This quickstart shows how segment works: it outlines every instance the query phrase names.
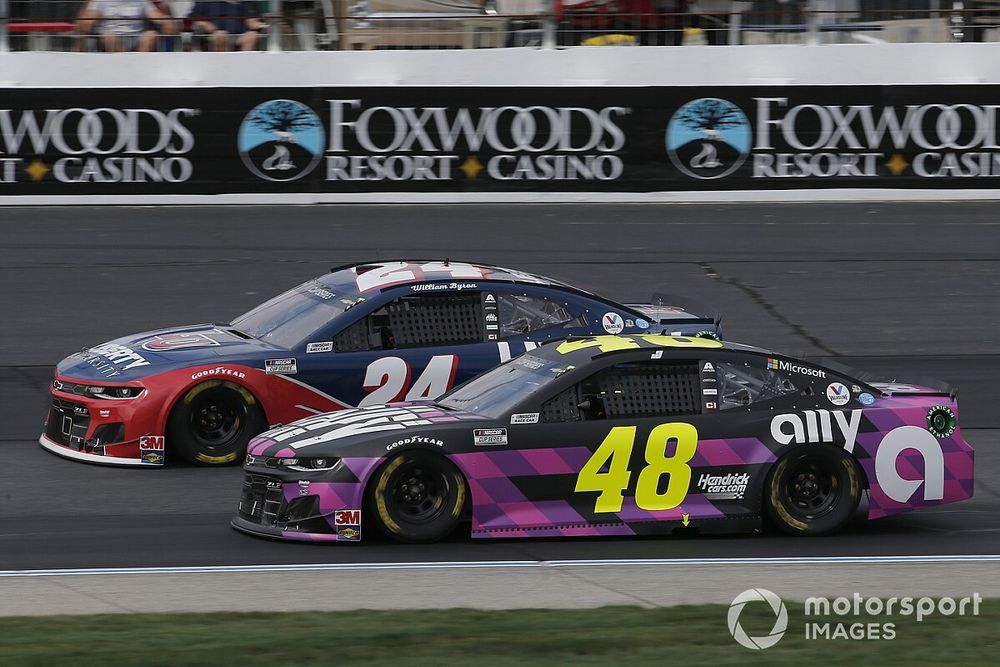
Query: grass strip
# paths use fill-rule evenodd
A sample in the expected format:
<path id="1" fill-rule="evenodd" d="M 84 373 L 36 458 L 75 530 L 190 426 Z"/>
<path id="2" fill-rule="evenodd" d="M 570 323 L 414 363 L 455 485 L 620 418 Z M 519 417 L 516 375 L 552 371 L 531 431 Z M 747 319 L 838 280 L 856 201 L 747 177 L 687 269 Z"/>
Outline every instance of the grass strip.
<path id="1" fill-rule="evenodd" d="M 200 613 L 25 617 L 0 618 L 0 665 L 161 665 L 173 667 L 192 665 L 392 665 L 470 664 L 477 661 L 490 665 L 669 665 L 673 664 L 744 665 L 856 665 L 876 658 L 880 667 L 896 665 L 996 665 L 1000 659 L 1000 600 L 985 600 L 978 616 L 931 616 L 918 623 L 913 617 L 850 616 L 809 619 L 851 625 L 876 623 L 884 636 L 883 623 L 893 622 L 895 639 L 805 639 L 803 605 L 788 604 L 789 628 L 777 645 L 761 651 L 738 646 L 727 629 L 727 605 L 680 606 L 667 608 L 607 607 L 595 609 L 482 611 L 469 609 L 282 613 Z M 767 635 L 776 619 L 765 603 L 749 603 L 738 620 L 750 636 Z"/>

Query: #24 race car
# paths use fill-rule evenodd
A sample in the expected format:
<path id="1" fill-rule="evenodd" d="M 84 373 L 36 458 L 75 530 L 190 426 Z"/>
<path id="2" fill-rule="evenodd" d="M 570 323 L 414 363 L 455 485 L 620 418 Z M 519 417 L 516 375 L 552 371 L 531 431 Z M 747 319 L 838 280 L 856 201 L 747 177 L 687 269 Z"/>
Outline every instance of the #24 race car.
<path id="1" fill-rule="evenodd" d="M 357 541 L 371 527 L 401 542 L 428 542 L 443 539 L 468 516 L 473 538 L 493 538 L 659 534 L 677 531 L 730 532 L 761 529 L 765 518 L 791 534 L 816 535 L 838 531 L 852 518 L 866 490 L 872 519 L 972 497 L 974 452 L 959 430 L 956 400 L 947 392 L 909 385 L 868 382 L 837 371 L 751 347 L 698 338 L 636 334 L 577 337 L 545 344 L 485 373 L 433 402 L 405 402 L 314 416 L 263 433 L 249 443 L 242 494 L 232 526 L 247 533 L 290 540 Z"/>
<path id="2" fill-rule="evenodd" d="M 248 440 L 273 424 L 287 423 L 312 414 L 402 400 L 434 398 L 466 380 L 541 343 L 574 334 L 666 331 L 693 335 L 718 336 L 719 320 L 701 317 L 675 306 L 658 304 L 619 304 L 559 282 L 509 268 L 446 261 L 384 261 L 338 267 L 278 296 L 228 323 L 185 326 L 127 336 L 75 353 L 58 364 L 51 389 L 52 401 L 40 446 L 62 456 L 90 462 L 124 465 L 162 465 L 169 454 L 200 465 L 225 464 L 241 460 Z"/>

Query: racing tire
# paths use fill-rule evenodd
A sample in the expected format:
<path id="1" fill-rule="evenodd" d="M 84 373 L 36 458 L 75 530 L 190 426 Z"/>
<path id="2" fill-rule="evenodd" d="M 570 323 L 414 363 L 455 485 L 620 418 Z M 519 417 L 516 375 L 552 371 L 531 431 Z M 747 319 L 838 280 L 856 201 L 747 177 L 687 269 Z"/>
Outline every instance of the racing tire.
<path id="1" fill-rule="evenodd" d="M 167 447 L 186 461 L 195 465 L 212 466 L 231 464 L 243 460 L 249 439 L 267 429 L 263 411 L 254 396 L 242 386 L 226 381 L 208 381 L 192 387 L 177 401 L 167 421 Z"/>
<path id="2" fill-rule="evenodd" d="M 425 543 L 438 541 L 448 536 L 461 520 L 468 496 L 464 477 L 455 465 L 440 455 L 420 450 L 399 453 L 379 469 L 369 482 L 367 504 L 381 531 L 392 540 L 407 543 Z"/>
<path id="3" fill-rule="evenodd" d="M 842 449 L 830 446 L 811 446 L 796 449 L 783 456 L 772 469 L 765 484 L 765 504 L 768 517 L 784 532 L 794 535 L 824 535 L 839 531 L 851 520 L 859 504 L 863 486 L 860 472 L 854 459 Z"/>

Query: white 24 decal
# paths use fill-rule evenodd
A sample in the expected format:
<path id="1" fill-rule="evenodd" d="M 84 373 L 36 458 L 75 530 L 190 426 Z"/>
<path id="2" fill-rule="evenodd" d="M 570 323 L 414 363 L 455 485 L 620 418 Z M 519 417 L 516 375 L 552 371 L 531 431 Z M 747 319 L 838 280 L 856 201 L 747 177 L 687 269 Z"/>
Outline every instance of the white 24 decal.
<path id="1" fill-rule="evenodd" d="M 383 264 L 358 276 L 356 282 L 360 291 L 365 292 L 415 280 L 416 276 L 414 269 L 419 269 L 423 274 L 436 273 L 444 273 L 452 279 L 481 279 L 485 277 L 482 269 L 468 264 L 456 262 L 449 263 L 439 262 L 429 262 L 419 265 L 403 262 L 395 262 Z"/>
<path id="2" fill-rule="evenodd" d="M 408 363 L 399 357 L 383 357 L 372 362 L 367 368 L 363 388 L 368 394 L 358 403 L 359 407 L 389 403 L 404 400 L 434 399 L 450 389 L 453 383 L 458 364 L 458 357 L 454 355 L 436 355 L 431 358 L 426 367 L 414 383 L 410 386 L 412 371 Z"/>

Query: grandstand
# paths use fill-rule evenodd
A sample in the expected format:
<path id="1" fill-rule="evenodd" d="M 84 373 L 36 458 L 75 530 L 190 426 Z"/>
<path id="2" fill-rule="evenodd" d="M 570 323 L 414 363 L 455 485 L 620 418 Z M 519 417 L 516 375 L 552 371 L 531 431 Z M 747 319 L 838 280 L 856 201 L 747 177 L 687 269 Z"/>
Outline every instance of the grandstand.
<path id="1" fill-rule="evenodd" d="M 1000 36 L 1000 2 L 994 0 L 465 0 L 253 0 L 232 5 L 245 8 L 246 29 L 258 34 L 249 42 L 253 49 L 275 51 L 421 49 L 548 48 L 575 46 L 795 44 L 997 41 Z M 141 4 L 138 0 L 0 0 L 0 51 L 99 51 L 108 49 L 98 37 L 103 25 L 125 17 L 110 15 L 93 23 L 79 20 L 85 11 L 99 4 L 115 11 Z M 145 31 L 155 38 L 148 50 L 181 52 L 218 50 L 227 46 L 206 34 L 206 22 L 194 0 L 158 0 L 153 4 L 166 20 L 156 21 L 140 16 Z M 228 48 L 240 48 L 232 41 Z"/>

